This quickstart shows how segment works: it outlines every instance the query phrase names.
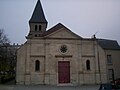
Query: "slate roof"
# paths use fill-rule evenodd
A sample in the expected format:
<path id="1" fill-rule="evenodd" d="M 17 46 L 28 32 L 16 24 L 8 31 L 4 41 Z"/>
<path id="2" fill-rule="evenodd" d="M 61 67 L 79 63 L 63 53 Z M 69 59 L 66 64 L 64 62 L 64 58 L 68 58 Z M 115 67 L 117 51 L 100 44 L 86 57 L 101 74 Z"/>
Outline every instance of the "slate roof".
<path id="1" fill-rule="evenodd" d="M 44 14 L 42 6 L 40 0 L 38 0 L 35 8 L 32 16 L 30 20 L 28 21 L 31 23 L 47 23 L 47 21 Z"/>
<path id="2" fill-rule="evenodd" d="M 120 50 L 120 47 L 118 43 L 116 42 L 118 41 L 112 40 L 103 39 L 99 39 L 97 40 L 99 44 L 103 49 L 110 50 Z"/>

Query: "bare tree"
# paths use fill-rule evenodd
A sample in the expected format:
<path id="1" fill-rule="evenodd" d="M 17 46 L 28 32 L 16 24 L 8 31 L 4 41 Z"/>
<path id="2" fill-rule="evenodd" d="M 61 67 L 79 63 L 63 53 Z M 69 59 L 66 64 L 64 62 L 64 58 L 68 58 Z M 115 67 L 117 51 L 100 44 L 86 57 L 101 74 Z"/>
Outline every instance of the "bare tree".
<path id="1" fill-rule="evenodd" d="M 7 36 L 4 32 L 4 30 L 2 29 L 0 29 L 0 45 L 3 45 L 11 43 L 10 42 L 10 41 Z"/>
<path id="2" fill-rule="evenodd" d="M 10 41 L 6 34 L 5 34 L 3 29 L 0 29 L 0 72 L 2 69 L 2 71 L 6 69 L 6 66 L 8 66 L 7 63 L 7 58 L 8 54 L 7 56 L 8 52 L 7 48 L 10 44 Z"/>

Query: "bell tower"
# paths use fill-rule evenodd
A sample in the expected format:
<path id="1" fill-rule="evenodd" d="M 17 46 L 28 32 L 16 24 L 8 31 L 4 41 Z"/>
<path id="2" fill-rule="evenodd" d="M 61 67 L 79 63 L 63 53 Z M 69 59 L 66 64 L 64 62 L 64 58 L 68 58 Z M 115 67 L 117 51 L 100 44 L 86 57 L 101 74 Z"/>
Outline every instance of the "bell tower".
<path id="1" fill-rule="evenodd" d="M 47 24 L 48 23 L 45 17 L 42 6 L 40 0 L 38 0 L 33 13 L 31 19 L 29 21 L 30 30 L 28 35 L 27 38 L 32 38 L 43 37 L 44 33 L 46 32 Z"/>

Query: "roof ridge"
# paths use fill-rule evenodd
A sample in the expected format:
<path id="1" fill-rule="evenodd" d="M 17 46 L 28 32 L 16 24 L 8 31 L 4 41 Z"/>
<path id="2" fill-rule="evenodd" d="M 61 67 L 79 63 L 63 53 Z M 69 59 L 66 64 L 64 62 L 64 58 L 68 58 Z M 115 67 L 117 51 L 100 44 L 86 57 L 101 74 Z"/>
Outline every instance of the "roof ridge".
<path id="1" fill-rule="evenodd" d="M 63 28 L 67 29 L 67 30 L 75 35 L 81 39 L 83 38 L 73 32 L 64 25 L 61 23 L 59 23 L 57 24 L 48 30 L 47 31 L 45 35 L 45 36 L 50 34 Z"/>
<path id="2" fill-rule="evenodd" d="M 63 26 L 65 27 L 63 24 L 59 23 L 49 29 L 48 31 L 47 29 L 46 35 L 50 34 L 51 33 L 60 29 L 64 27 Z"/>
<path id="3" fill-rule="evenodd" d="M 118 40 L 108 39 L 97 38 L 97 40 L 103 40 L 112 41 L 116 41 Z"/>

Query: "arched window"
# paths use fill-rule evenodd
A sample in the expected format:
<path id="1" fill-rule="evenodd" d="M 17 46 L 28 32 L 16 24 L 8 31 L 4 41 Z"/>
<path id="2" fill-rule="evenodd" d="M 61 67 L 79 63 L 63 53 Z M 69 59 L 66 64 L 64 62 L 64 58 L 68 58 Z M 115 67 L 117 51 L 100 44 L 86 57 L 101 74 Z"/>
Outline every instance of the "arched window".
<path id="1" fill-rule="evenodd" d="M 86 69 L 89 70 L 90 70 L 90 60 L 87 60 L 86 63 Z"/>
<path id="2" fill-rule="evenodd" d="M 40 69 L 40 62 L 41 61 L 37 60 L 35 62 L 35 71 L 39 71 Z"/>
<path id="3" fill-rule="evenodd" d="M 35 25 L 35 31 L 37 31 L 37 25 Z"/>
<path id="4" fill-rule="evenodd" d="M 41 25 L 39 25 L 39 31 L 41 31 Z"/>

